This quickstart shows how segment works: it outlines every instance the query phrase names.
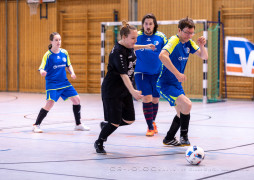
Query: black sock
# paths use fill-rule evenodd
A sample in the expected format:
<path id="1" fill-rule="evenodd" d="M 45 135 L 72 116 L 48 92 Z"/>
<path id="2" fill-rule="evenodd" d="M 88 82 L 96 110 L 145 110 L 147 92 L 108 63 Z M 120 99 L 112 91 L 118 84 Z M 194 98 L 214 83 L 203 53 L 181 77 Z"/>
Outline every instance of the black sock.
<path id="1" fill-rule="evenodd" d="M 167 133 L 166 137 L 164 137 L 168 140 L 170 140 L 174 138 L 177 132 L 180 127 L 180 118 L 176 115 L 173 120 L 170 128 L 168 132 Z"/>
<path id="2" fill-rule="evenodd" d="M 102 142 L 107 141 L 108 136 L 112 134 L 112 133 L 118 128 L 110 123 L 107 123 L 103 128 L 100 133 L 99 137 L 98 138 L 98 142 L 100 143 L 104 143 Z"/>
<path id="3" fill-rule="evenodd" d="M 180 119 L 181 129 L 180 136 L 186 136 L 188 133 L 189 124 L 190 118 L 190 114 L 186 114 L 188 115 L 180 113 Z"/>
<path id="4" fill-rule="evenodd" d="M 46 110 L 42 108 L 41 109 L 38 115 L 36 120 L 35 125 L 40 125 L 43 120 L 46 116 L 49 111 Z"/>
<path id="5" fill-rule="evenodd" d="M 73 109 L 76 125 L 82 124 L 81 123 L 80 118 L 81 120 L 81 115 L 80 111 L 81 109 L 81 105 L 73 105 Z"/>

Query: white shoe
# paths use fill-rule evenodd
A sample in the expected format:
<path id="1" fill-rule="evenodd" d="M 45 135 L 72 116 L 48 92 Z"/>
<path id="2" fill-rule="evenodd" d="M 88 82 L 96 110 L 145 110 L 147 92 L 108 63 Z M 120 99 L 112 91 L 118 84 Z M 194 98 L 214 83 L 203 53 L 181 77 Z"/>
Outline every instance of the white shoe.
<path id="1" fill-rule="evenodd" d="M 33 125 L 33 132 L 36 133 L 42 133 L 44 132 L 40 129 L 40 125 Z"/>
<path id="2" fill-rule="evenodd" d="M 89 131 L 90 129 L 90 128 L 81 124 L 77 125 L 76 125 L 74 129 L 76 131 Z"/>

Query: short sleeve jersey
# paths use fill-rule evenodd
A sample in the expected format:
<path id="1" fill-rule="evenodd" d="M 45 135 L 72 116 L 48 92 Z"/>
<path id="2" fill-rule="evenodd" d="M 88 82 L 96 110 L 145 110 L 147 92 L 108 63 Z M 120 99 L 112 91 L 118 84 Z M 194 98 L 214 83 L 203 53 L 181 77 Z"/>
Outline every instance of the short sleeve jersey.
<path id="1" fill-rule="evenodd" d="M 134 52 L 134 49 L 129 49 L 123 46 L 117 42 L 111 51 L 109 57 L 109 61 L 107 69 L 108 71 L 104 80 L 102 84 L 102 91 L 101 89 L 102 94 L 102 98 L 118 98 L 126 96 L 129 92 L 122 79 L 120 75 L 123 74 L 127 74 L 131 80 L 133 78 L 134 70 L 136 62 L 136 56 Z"/>
<path id="2" fill-rule="evenodd" d="M 56 54 L 49 50 L 44 54 L 41 65 L 40 64 L 39 70 L 42 69 L 46 71 L 47 73 L 45 78 L 46 82 L 46 90 L 53 90 L 65 88 L 71 86 L 70 82 L 68 81 L 65 68 L 70 66 L 71 64 L 70 59 L 68 53 L 65 49 L 60 49 L 60 52 Z"/>
<path id="3" fill-rule="evenodd" d="M 190 53 L 195 53 L 199 48 L 197 44 L 192 40 L 189 40 L 189 41 L 185 43 L 181 43 L 179 39 L 178 35 L 174 35 L 169 39 L 167 43 L 162 49 L 168 51 L 170 59 L 171 60 L 173 64 L 180 73 L 184 73 L 185 68 L 188 60 L 189 54 Z M 161 72 L 158 81 L 161 84 L 181 84 L 177 79 L 174 74 L 167 69 L 164 65 L 162 65 Z"/>
<path id="4" fill-rule="evenodd" d="M 144 34 L 144 32 L 140 31 L 139 30 L 136 44 L 139 45 L 155 44 L 155 49 L 154 51 L 150 49 L 142 49 L 136 50 L 137 61 L 135 69 L 135 72 L 142 72 L 142 73 L 151 75 L 160 73 L 161 66 L 161 62 L 159 58 L 159 55 L 162 49 L 167 42 L 167 38 L 166 37 L 163 33 L 158 31 L 154 34 L 150 36 Z"/>

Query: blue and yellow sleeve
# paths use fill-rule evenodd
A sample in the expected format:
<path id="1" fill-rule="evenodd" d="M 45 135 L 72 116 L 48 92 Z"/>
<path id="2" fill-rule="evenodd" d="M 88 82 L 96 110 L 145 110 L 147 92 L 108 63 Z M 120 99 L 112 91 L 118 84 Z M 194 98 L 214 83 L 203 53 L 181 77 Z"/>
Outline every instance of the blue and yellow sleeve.
<path id="1" fill-rule="evenodd" d="M 167 38 L 165 34 L 159 31 L 158 31 L 154 34 L 162 38 L 165 46 L 166 42 L 167 44 Z"/>
<path id="2" fill-rule="evenodd" d="M 192 40 L 190 40 L 191 48 L 190 49 L 190 53 L 192 53 L 192 54 L 196 52 L 199 48 L 199 46 Z"/>
<path id="3" fill-rule="evenodd" d="M 67 66 L 69 67 L 71 64 L 69 55 L 67 51 L 68 50 L 62 49 L 62 52 L 66 55 L 67 59 Z"/>
<path id="4" fill-rule="evenodd" d="M 49 57 L 52 53 L 48 50 L 44 55 L 42 59 L 41 65 L 40 66 L 38 70 L 42 69 L 45 70 L 45 68 L 47 61 Z"/>
<path id="5" fill-rule="evenodd" d="M 179 38 L 177 36 L 173 36 L 169 39 L 168 40 L 167 44 L 163 47 L 163 49 L 168 51 L 170 55 L 172 53 L 174 49 L 177 45 L 179 42 Z"/>

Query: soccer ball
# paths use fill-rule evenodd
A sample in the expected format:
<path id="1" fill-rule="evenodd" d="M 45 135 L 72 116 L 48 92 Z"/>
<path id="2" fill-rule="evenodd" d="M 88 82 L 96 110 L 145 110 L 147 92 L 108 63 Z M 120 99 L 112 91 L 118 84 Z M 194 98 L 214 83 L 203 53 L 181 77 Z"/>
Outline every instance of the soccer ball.
<path id="1" fill-rule="evenodd" d="M 186 159 L 190 164 L 195 165 L 199 165 L 204 158 L 205 156 L 204 150 L 200 147 L 196 146 L 192 146 L 188 148 L 185 155 Z"/>

